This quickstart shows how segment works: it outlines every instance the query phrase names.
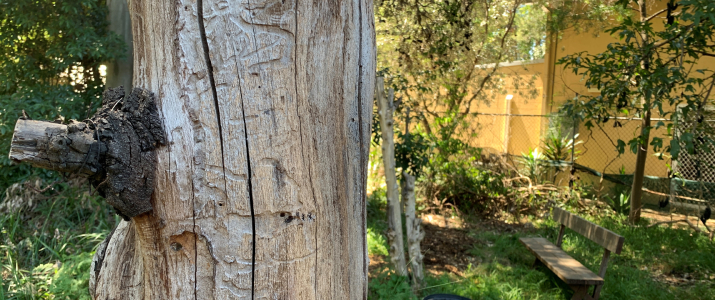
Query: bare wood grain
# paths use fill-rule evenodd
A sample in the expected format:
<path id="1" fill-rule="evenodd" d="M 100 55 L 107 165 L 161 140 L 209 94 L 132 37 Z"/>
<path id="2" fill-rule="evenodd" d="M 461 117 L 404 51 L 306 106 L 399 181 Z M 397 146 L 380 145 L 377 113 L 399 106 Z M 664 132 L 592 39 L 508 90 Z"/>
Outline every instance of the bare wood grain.
<path id="1" fill-rule="evenodd" d="M 133 219 L 128 228 L 134 231 L 113 236 L 106 251 L 133 253 L 132 258 L 106 260 L 97 279 L 98 299 L 365 299 L 367 291 L 367 251 L 365 237 L 365 186 L 374 83 L 375 57 L 372 0 L 353 0 L 312 2 L 291 0 L 245 1 L 157 1 L 131 0 L 134 45 L 135 85 L 156 92 L 169 143 L 158 151 L 157 187 L 152 198 L 153 213 Z M 114 276 L 123 272 L 130 275 L 118 280 Z"/>
<path id="2" fill-rule="evenodd" d="M 603 279 L 571 257 L 561 249 L 544 238 L 520 238 L 520 242 L 526 246 L 539 260 L 567 284 L 572 285 L 599 285 L 604 283 Z"/>

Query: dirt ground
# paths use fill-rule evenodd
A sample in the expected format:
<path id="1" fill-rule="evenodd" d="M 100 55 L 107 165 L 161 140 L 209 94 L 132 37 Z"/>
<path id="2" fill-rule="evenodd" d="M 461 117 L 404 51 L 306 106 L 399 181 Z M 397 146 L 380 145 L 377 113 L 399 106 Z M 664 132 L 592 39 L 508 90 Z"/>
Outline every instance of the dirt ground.
<path id="1" fill-rule="evenodd" d="M 681 220 L 686 219 L 685 215 L 673 213 L 673 214 L 667 212 L 659 211 L 648 209 L 644 209 L 642 213 L 642 217 L 652 219 L 653 223 L 658 222 L 664 222 L 674 220 Z M 702 223 L 697 216 L 691 215 L 692 216 L 687 216 L 687 218 L 691 223 L 696 224 L 699 228 L 704 229 L 703 223 Z M 673 227 L 684 229 L 690 226 L 683 222 L 673 223 Z M 710 218 L 706 223 L 711 230 L 715 230 L 715 219 Z"/>
<path id="2" fill-rule="evenodd" d="M 480 225 L 467 223 L 457 218 L 446 218 L 439 215 L 427 214 L 422 216 L 425 235 L 421 245 L 424 257 L 425 272 L 436 276 L 449 272 L 459 276 L 463 276 L 470 263 L 474 266 L 482 261 L 470 255 L 469 250 L 473 248 L 475 244 L 483 242 L 469 236 L 468 231 L 480 228 L 502 232 L 514 232 L 523 228 L 523 225 L 509 224 L 499 221 L 491 221 L 478 224 Z M 369 269 L 371 276 L 378 270 L 387 269 L 388 263 L 384 257 L 371 255 Z"/>

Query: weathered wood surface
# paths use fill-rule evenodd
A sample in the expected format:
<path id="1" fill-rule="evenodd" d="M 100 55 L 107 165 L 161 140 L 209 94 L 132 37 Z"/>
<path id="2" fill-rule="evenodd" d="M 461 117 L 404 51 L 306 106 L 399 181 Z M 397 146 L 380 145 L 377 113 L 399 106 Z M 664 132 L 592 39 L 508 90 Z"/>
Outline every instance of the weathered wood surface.
<path id="1" fill-rule="evenodd" d="M 16 124 L 12 140 L 9 155 L 10 160 L 17 162 L 26 162 L 35 167 L 63 172 L 78 173 L 86 175 L 91 175 L 97 172 L 97 163 L 99 152 L 99 145 L 92 135 L 84 131 L 85 123 L 74 123 L 67 125 L 41 121 L 19 119 Z"/>
<path id="2" fill-rule="evenodd" d="M 604 283 L 603 279 L 571 257 L 561 249 L 544 238 L 520 238 L 520 242 L 526 246 L 541 262 L 551 270 L 568 285 L 600 285 Z"/>
<path id="3" fill-rule="evenodd" d="M 590 222 L 578 216 L 557 207 L 553 207 L 553 219 L 598 244 L 612 252 L 620 255 L 625 238 L 607 229 Z"/>
<path id="4" fill-rule="evenodd" d="M 394 110 L 394 89 L 389 89 L 389 95 L 386 95 L 383 78 L 379 77 L 376 81 L 376 92 L 378 110 L 382 141 L 381 144 L 386 186 L 388 229 L 387 235 L 390 248 L 389 251 L 390 260 L 395 267 L 396 272 L 401 276 L 407 276 L 407 265 L 405 257 L 401 215 L 402 211 L 396 175 L 395 164 L 394 133 L 394 122 L 393 118 Z"/>
<path id="5" fill-rule="evenodd" d="M 249 1 L 143 1 L 135 0 L 130 3 L 134 42 L 134 85 L 156 92 L 169 143 L 158 151 L 157 186 L 152 198 L 153 211 L 134 218 L 111 237 L 93 292 L 98 299 L 366 299 L 367 275 L 367 256 L 365 234 L 365 190 L 375 66 L 373 11 L 371 0 L 318 1 L 314 2 L 290 0 Z"/>

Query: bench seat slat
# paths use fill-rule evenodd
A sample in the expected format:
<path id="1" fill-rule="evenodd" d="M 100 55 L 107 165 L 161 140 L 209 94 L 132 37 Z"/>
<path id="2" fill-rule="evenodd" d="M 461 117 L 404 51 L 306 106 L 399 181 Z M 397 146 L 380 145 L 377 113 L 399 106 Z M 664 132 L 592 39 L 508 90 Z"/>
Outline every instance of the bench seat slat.
<path id="1" fill-rule="evenodd" d="M 604 280 L 596 274 L 571 257 L 561 249 L 544 238 L 520 238 L 520 242 L 526 246 L 534 255 L 567 284 L 572 285 L 602 285 Z"/>

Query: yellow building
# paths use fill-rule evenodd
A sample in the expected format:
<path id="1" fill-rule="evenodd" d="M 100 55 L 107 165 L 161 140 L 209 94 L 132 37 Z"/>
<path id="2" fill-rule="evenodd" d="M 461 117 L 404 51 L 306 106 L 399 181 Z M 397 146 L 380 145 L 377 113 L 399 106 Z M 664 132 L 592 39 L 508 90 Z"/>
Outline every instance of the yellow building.
<path id="1" fill-rule="evenodd" d="M 607 44 L 619 41 L 607 33 L 596 35 L 592 32 L 577 33 L 572 30 L 549 36 L 546 57 L 542 60 L 502 64 L 501 69 L 514 71 L 519 76 L 537 76 L 535 83 L 539 96 L 533 98 L 520 96 L 518 90 L 509 90 L 503 100 L 489 105 L 481 105 L 472 109 L 475 120 L 472 126 L 478 131 L 479 139 L 475 146 L 485 148 L 487 152 L 505 153 L 519 155 L 537 147 L 543 148 L 542 138 L 547 131 L 549 124 L 546 118 L 536 116 L 554 114 L 567 100 L 579 95 L 598 95 L 599 91 L 595 89 L 587 89 L 581 76 L 575 74 L 570 70 L 564 70 L 562 65 L 556 65 L 557 60 L 568 55 L 584 52 L 595 55 L 607 50 Z M 620 119 L 621 127 L 614 127 L 614 120 L 610 120 L 589 131 L 585 126 L 578 126 L 579 139 L 584 142 L 577 148 L 582 152 L 577 159 L 577 163 L 598 171 L 609 174 L 618 174 L 623 170 L 627 174 L 633 174 L 635 166 L 636 156 L 626 148 L 626 153 L 619 156 L 614 144 L 619 139 L 626 142 L 639 135 L 641 119 Z M 668 177 L 668 160 L 658 160 L 650 147 L 645 172 L 645 176 Z M 703 56 L 696 68 L 715 70 L 715 58 Z M 671 142 L 664 127 L 651 132 L 651 138 L 656 137 L 664 138 L 664 146 Z M 654 12 L 664 9 L 667 1 L 656 1 L 648 10 Z M 662 30 L 663 24 L 659 21 L 654 21 L 655 31 Z M 653 125 L 659 121 L 670 122 L 653 115 Z"/>

